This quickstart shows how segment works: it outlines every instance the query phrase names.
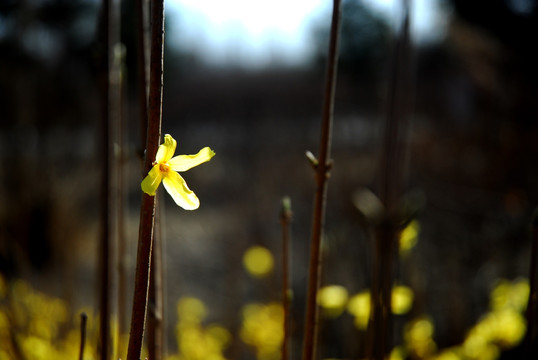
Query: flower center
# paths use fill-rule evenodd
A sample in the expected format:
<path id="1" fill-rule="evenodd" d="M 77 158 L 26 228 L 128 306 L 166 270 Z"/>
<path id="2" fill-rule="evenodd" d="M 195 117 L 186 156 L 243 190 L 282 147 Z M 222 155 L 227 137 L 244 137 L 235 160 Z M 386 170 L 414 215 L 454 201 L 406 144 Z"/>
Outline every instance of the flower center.
<path id="1" fill-rule="evenodd" d="M 168 164 L 164 163 L 160 163 L 159 166 L 159 170 L 164 173 L 168 172 L 170 170 L 170 166 Z"/>

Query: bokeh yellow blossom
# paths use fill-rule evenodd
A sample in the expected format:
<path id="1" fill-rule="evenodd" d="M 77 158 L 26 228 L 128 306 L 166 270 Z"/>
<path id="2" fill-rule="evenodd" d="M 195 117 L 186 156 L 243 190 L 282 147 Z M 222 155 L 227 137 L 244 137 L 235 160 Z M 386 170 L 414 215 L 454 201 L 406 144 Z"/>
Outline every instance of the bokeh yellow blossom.
<path id="1" fill-rule="evenodd" d="M 523 313 L 525 311 L 529 293 L 529 285 L 527 279 L 521 279 L 511 282 L 507 280 L 501 279 L 491 292 L 490 299 L 490 307 L 491 311 L 482 316 L 477 323 L 469 331 L 462 346 L 464 355 L 469 359 L 496 359 L 502 350 L 511 348 L 519 344 L 522 340 L 526 331 L 526 323 Z"/>
<path id="2" fill-rule="evenodd" d="M 241 340 L 249 345 L 254 346 L 256 350 L 256 355 L 258 360 L 276 360 L 280 359 L 281 352 L 281 346 L 284 335 L 283 327 L 284 317 L 284 313 L 282 307 L 279 303 L 271 303 L 266 305 L 253 303 L 245 306 L 242 311 L 243 317 L 243 321 L 240 333 Z"/>
<path id="3" fill-rule="evenodd" d="M 493 311 L 506 308 L 511 308 L 517 311 L 524 311 L 527 305 L 530 289 L 528 280 L 524 279 L 519 279 L 513 282 L 503 279 L 501 279 L 492 291 L 490 299 L 490 306 Z"/>
<path id="4" fill-rule="evenodd" d="M 178 172 L 183 172 L 210 160 L 216 153 L 208 147 L 201 149 L 196 155 L 181 155 L 173 157 L 177 143 L 175 139 L 167 133 L 164 137 L 164 143 L 159 146 L 153 166 L 146 177 L 141 184 L 142 190 L 149 195 L 154 196 L 158 187 L 162 181 L 165 188 L 174 200 L 177 205 L 187 210 L 193 210 L 198 208 L 200 204 L 199 200 L 192 190 L 189 189 L 185 181 Z"/>
<path id="5" fill-rule="evenodd" d="M 419 317 L 406 324 L 404 331 L 404 338 L 407 350 L 411 353 L 413 358 L 420 358 L 418 359 L 426 358 L 432 355 L 436 352 L 436 345 L 433 340 L 434 328 L 432 321 L 426 317 Z"/>
<path id="6" fill-rule="evenodd" d="M 370 316 L 371 304 L 371 296 L 369 291 L 367 290 L 354 295 L 350 298 L 347 307 L 348 312 L 355 317 L 354 325 L 360 330 L 366 330 Z M 408 313 L 412 306 L 414 298 L 414 294 L 410 287 L 399 285 L 393 287 L 392 292 L 391 303 L 392 313 L 396 315 L 402 315 Z"/>
<path id="7" fill-rule="evenodd" d="M 322 314 L 329 318 L 335 318 L 341 315 L 345 308 L 348 301 L 348 293 L 346 288 L 342 286 L 338 285 L 328 285 L 320 289 L 317 296 L 317 301 L 322 309 Z"/>
<path id="8" fill-rule="evenodd" d="M 255 277 L 263 277 L 269 274 L 273 269 L 274 265 L 274 261 L 273 256 L 269 250 L 261 246 L 251 246 L 245 253 L 243 257 L 243 264 L 245 268 L 249 274 Z"/>
<path id="9" fill-rule="evenodd" d="M 405 286 L 400 285 L 393 287 L 391 300 L 392 312 L 397 315 L 402 315 L 408 313 L 412 306 L 414 298 L 414 294 L 411 288 Z"/>
<path id="10" fill-rule="evenodd" d="M 401 232 L 399 238 L 399 250 L 400 256 L 406 256 L 410 251 L 417 243 L 420 230 L 420 223 L 416 220 L 412 220 Z"/>
<path id="11" fill-rule="evenodd" d="M 55 359 L 59 360 L 79 358 L 80 335 L 79 326 L 75 327 L 76 319 L 71 319 L 71 313 L 66 302 L 62 300 L 34 290 L 29 284 L 21 280 L 14 280 L 6 287 L 10 293 L 9 300 L 0 305 L 0 360 L 21 358 L 37 360 Z M 84 360 L 91 360 L 96 359 L 96 350 L 90 341 L 86 343 Z M 92 329 L 88 326 L 88 337 L 92 336 Z"/>
<path id="12" fill-rule="evenodd" d="M 357 328 L 361 330 L 365 330 L 367 328 L 370 314 L 371 302 L 370 291 L 363 291 L 351 297 L 349 301 L 347 311 L 355 317 L 354 323 Z"/>
<path id="13" fill-rule="evenodd" d="M 170 356 L 166 359 L 171 360 L 225 360 L 223 353 L 231 341 L 231 336 L 228 330 L 218 324 L 210 324 L 206 326 L 202 325 L 202 320 L 206 317 L 207 313 L 206 307 L 202 301 L 193 297 L 184 297 L 179 300 L 177 305 L 178 317 L 178 321 L 176 328 L 178 351 L 178 355 Z"/>

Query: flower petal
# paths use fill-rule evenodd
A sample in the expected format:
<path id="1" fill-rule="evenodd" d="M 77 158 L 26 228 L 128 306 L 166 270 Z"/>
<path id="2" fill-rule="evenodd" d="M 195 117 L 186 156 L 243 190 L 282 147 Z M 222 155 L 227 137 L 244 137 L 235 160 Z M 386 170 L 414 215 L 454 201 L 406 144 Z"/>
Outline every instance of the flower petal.
<path id="1" fill-rule="evenodd" d="M 172 158 L 168 162 L 172 170 L 182 172 L 190 169 L 201 164 L 210 160 L 216 153 L 208 147 L 206 147 L 202 149 L 195 155 L 180 155 Z"/>
<path id="2" fill-rule="evenodd" d="M 156 156 L 156 160 L 154 160 L 158 163 L 165 162 L 171 159 L 175 152 L 175 151 L 177 144 L 176 140 L 171 136 L 171 135 L 167 134 L 164 137 L 164 143 L 159 146 Z"/>
<path id="3" fill-rule="evenodd" d="M 186 210 L 194 210 L 198 208 L 200 204 L 199 200 L 194 192 L 189 189 L 185 181 L 178 173 L 173 171 L 169 171 L 166 177 L 163 178 L 163 184 L 168 193 L 169 193 L 176 203 L 179 206 Z"/>
<path id="4" fill-rule="evenodd" d="M 154 196 L 158 187 L 162 180 L 162 173 L 159 169 L 159 165 L 154 165 L 142 182 L 141 185 L 142 190 L 149 195 Z"/>

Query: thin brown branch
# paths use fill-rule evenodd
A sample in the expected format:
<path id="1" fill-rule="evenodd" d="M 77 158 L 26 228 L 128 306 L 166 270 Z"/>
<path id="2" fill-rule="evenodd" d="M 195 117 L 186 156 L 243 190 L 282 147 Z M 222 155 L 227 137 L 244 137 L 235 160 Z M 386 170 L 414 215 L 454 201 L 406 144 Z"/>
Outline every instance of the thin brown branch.
<path id="1" fill-rule="evenodd" d="M 284 331 L 283 336 L 282 353 L 281 360 L 288 360 L 290 356 L 290 332 L 291 318 L 290 305 L 293 294 L 290 282 L 290 249 L 290 243 L 291 235 L 290 226 L 292 219 L 291 201 L 287 196 L 282 200 L 281 215 L 280 213 L 282 234 L 282 303 L 284 314 L 284 321 L 283 325 Z"/>
<path id="2" fill-rule="evenodd" d="M 118 85 L 114 80 L 114 47 L 119 38 L 117 8 L 111 0 L 103 0 L 102 5 L 100 23 L 100 40 L 102 52 L 101 63 L 102 107 L 101 137 L 102 141 L 101 146 L 102 152 L 101 161 L 102 165 L 101 182 L 101 224 L 99 264 L 100 282 L 99 306 L 100 310 L 99 335 L 99 345 L 100 359 L 105 360 L 110 357 L 110 325 L 111 247 L 111 231 L 112 225 L 111 208 L 112 203 L 111 180 L 113 173 L 113 163 L 112 140 L 113 125 L 117 119 L 117 112 L 119 108 L 116 92 Z"/>
<path id="3" fill-rule="evenodd" d="M 340 6 L 340 0 L 333 0 L 333 12 L 332 17 L 324 95 L 319 156 L 317 160 L 316 173 L 316 190 L 314 202 L 314 208 L 310 252 L 308 288 L 305 321 L 305 329 L 302 360 L 314 360 L 316 356 L 319 311 L 316 301 L 317 293 L 320 286 L 321 260 L 321 254 L 320 250 L 324 226 L 327 186 L 327 182 L 331 165 L 329 161 L 331 144 L 334 103 L 337 69 L 339 33 L 341 13 Z"/>
<path id="4" fill-rule="evenodd" d="M 147 306 L 147 301 L 153 237 L 155 210 L 155 197 L 143 193 L 140 216 L 139 239 L 132 315 L 127 360 L 139 360 L 141 352 Z M 162 101 L 163 73 L 164 37 L 164 0 L 152 1 L 151 30 L 150 81 L 149 96 L 149 116 L 146 145 L 145 164 L 145 174 L 149 171 L 155 158 L 160 141 L 161 131 Z"/>
<path id="5" fill-rule="evenodd" d="M 154 233 L 152 257 L 151 263 L 148 311 L 148 354 L 150 359 L 155 360 L 161 360 L 163 357 L 164 342 L 163 305 L 163 279 L 162 248 L 162 222 L 161 215 L 162 201 L 157 198 L 157 216 L 155 222 L 155 229 Z"/>
<path id="6" fill-rule="evenodd" d="M 121 109 L 118 114 L 119 120 L 117 134 L 117 140 L 119 152 L 117 154 L 117 189 L 116 193 L 117 233 L 117 252 L 116 256 L 117 266 L 117 305 L 118 319 L 117 338 L 119 339 L 122 335 L 126 333 L 127 303 L 127 253 L 125 215 L 125 185 L 124 181 L 126 157 L 125 156 L 125 118 L 123 102 L 123 85 L 122 81 L 123 77 L 121 73 L 123 71 L 125 51 L 121 51 L 121 54 L 116 54 L 116 60 L 118 68 L 118 88 L 119 102 Z M 117 354 L 118 348 L 114 354 Z"/>
<path id="7" fill-rule="evenodd" d="M 81 319 L 80 330 L 80 343 L 79 356 L 79 360 L 83 360 L 83 356 L 85 347 L 86 335 L 87 316 L 84 312 L 80 314 Z"/>
<path id="8" fill-rule="evenodd" d="M 372 292 L 372 310 L 368 332 L 367 357 L 379 360 L 383 360 L 390 346 L 391 320 L 391 303 L 393 279 L 393 269 L 395 268 L 397 243 L 398 219 L 395 218 L 402 177 L 401 168 L 403 147 L 401 143 L 402 126 L 408 111 L 408 101 L 405 97 L 409 92 L 409 81 L 408 77 L 409 65 L 409 5 L 407 0 L 402 0 L 404 9 L 402 25 L 400 32 L 395 44 L 391 81 L 389 85 L 388 108 L 383 141 L 383 155 L 381 163 L 380 186 L 380 199 L 384 206 L 385 212 L 383 220 L 376 226 L 375 247 Z"/>
<path id="9" fill-rule="evenodd" d="M 146 25 L 147 24 L 148 0 L 136 0 L 137 32 L 137 63 L 138 89 L 140 121 L 140 153 L 143 158 L 143 149 L 147 139 L 148 117 L 148 77 L 149 71 L 147 57 L 148 49 L 146 40 L 148 29 Z"/>
<path id="10" fill-rule="evenodd" d="M 530 287 L 528 303 L 526 312 L 527 328 L 526 339 L 527 350 L 529 354 L 535 354 L 537 350 L 537 339 L 538 335 L 537 322 L 538 298 L 537 270 L 538 259 L 537 261 L 538 253 L 538 207 L 534 212 L 531 224 L 531 239 L 532 243 L 531 248 L 531 253 L 529 275 L 529 283 Z"/>

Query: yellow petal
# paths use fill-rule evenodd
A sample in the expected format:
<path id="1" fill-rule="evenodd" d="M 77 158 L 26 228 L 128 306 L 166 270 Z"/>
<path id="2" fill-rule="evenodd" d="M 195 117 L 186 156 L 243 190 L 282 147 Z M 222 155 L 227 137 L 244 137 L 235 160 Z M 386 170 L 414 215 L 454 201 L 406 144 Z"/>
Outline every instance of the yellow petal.
<path id="1" fill-rule="evenodd" d="M 210 160 L 216 153 L 208 147 L 201 149 L 197 154 L 193 155 L 180 155 L 173 158 L 168 161 L 168 163 L 172 170 L 182 172 L 190 169 L 201 164 Z"/>
<path id="2" fill-rule="evenodd" d="M 141 185 L 142 190 L 149 195 L 154 196 L 158 187 L 162 180 L 162 174 L 160 170 L 159 169 L 159 165 L 157 164 L 150 170 L 148 174 L 142 182 Z"/>
<path id="3" fill-rule="evenodd" d="M 164 137 L 164 143 L 159 146 L 156 156 L 156 160 L 154 160 L 158 163 L 165 162 L 171 159 L 175 152 L 177 142 L 171 135 L 167 134 Z"/>
<path id="4" fill-rule="evenodd" d="M 163 178 L 163 184 L 168 193 L 169 193 L 176 203 L 179 206 L 186 210 L 194 210 L 198 208 L 200 203 L 197 197 L 194 192 L 189 189 L 184 179 L 177 173 L 173 171 L 169 171 L 166 177 Z"/>

